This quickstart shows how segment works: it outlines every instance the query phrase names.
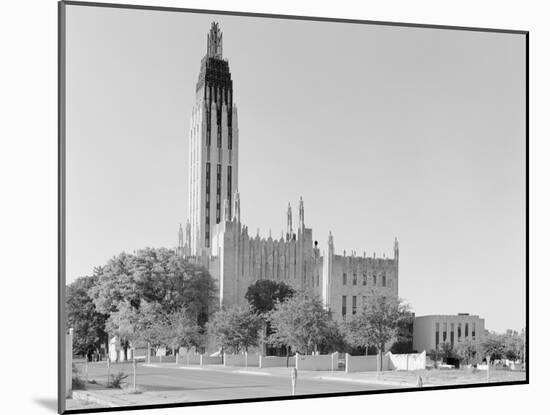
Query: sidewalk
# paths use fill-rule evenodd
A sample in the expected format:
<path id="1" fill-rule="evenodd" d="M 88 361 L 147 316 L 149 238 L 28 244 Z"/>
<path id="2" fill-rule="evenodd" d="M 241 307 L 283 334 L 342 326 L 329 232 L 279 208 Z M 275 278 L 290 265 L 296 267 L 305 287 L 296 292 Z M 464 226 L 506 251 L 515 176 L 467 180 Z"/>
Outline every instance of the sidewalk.
<path id="1" fill-rule="evenodd" d="M 169 396 L 155 391 L 140 391 L 138 386 L 138 393 L 133 393 L 125 389 L 107 389 L 101 385 L 86 384 L 86 390 L 72 390 L 72 401 L 78 401 L 86 403 L 87 408 L 91 407 L 98 408 L 142 405 L 161 404 L 166 403 L 185 402 L 190 401 L 179 394 Z"/>

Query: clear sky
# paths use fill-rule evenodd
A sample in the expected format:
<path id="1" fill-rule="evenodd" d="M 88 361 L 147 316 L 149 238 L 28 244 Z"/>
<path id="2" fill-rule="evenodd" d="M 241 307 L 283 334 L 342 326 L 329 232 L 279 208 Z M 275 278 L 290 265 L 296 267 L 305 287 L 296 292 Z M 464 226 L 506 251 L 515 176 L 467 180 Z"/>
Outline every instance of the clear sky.
<path id="1" fill-rule="evenodd" d="M 206 51 L 206 35 L 213 20 L 219 21 L 224 37 L 223 52 L 230 65 L 239 117 L 239 185 L 242 219 L 252 233 L 279 235 L 285 224 L 286 206 L 290 200 L 296 217 L 299 197 L 304 198 L 306 226 L 313 228 L 313 237 L 324 247 L 331 229 L 337 251 L 392 255 L 393 237 L 400 238 L 400 296 L 409 302 L 417 315 L 467 312 L 482 316 L 490 330 L 519 329 L 525 325 L 525 209 L 525 41 L 520 35 L 162 12 L 67 6 L 67 282 L 88 274 L 115 254 L 150 246 L 176 246 L 178 226 L 187 220 L 188 129 L 200 62 Z"/>

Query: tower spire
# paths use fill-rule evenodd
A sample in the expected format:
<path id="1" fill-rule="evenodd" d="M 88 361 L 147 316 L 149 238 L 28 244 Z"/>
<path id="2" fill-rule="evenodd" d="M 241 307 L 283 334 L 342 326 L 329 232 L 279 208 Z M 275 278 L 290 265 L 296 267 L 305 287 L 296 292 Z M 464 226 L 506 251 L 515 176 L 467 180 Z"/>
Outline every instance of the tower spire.
<path id="1" fill-rule="evenodd" d="M 207 36 L 207 57 L 209 57 L 218 59 L 222 59 L 223 53 L 223 38 L 222 40 L 223 35 L 221 31 L 217 22 L 212 22 L 210 31 Z"/>
<path id="2" fill-rule="evenodd" d="M 240 196 L 238 190 L 236 190 L 234 196 L 234 202 L 233 217 L 236 222 L 240 222 Z"/>
<path id="3" fill-rule="evenodd" d="M 292 220 L 292 212 L 290 202 L 288 203 L 287 214 L 287 240 L 291 240 L 293 235 Z"/>
<path id="4" fill-rule="evenodd" d="M 399 259 L 399 243 L 396 235 L 394 242 L 394 258 L 397 262 Z"/>
<path id="5" fill-rule="evenodd" d="M 303 201 L 302 196 L 300 196 L 299 207 L 299 227 L 302 231 L 305 227 L 304 214 L 304 205 Z"/>

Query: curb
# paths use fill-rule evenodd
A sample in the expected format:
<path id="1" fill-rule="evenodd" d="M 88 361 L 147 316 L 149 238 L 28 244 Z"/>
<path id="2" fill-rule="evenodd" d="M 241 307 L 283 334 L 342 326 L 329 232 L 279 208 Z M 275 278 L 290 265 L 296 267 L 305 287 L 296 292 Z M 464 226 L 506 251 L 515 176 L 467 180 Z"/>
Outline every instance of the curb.
<path id="1" fill-rule="evenodd" d="M 371 384 L 393 386 L 408 387 L 410 388 L 417 386 L 406 382 L 397 382 L 378 380 L 356 379 L 345 378 L 333 377 L 320 376 L 316 378 L 318 379 L 328 381 L 336 381 L 356 383 Z M 429 384 L 424 384 L 425 387 L 434 386 Z"/>
<path id="2" fill-rule="evenodd" d="M 263 372 L 259 372 L 243 370 L 237 370 L 235 371 L 229 371 L 232 373 L 236 373 L 253 375 L 268 376 L 275 376 L 271 373 Z"/>

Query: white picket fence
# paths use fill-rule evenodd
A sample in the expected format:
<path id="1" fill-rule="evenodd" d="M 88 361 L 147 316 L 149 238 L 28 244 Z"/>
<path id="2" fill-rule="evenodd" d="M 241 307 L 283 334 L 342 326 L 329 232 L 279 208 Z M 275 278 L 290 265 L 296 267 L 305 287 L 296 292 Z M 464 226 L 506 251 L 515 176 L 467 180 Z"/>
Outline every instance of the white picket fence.
<path id="1" fill-rule="evenodd" d="M 408 354 L 393 354 L 389 352 L 381 356 L 382 362 L 382 370 L 410 370 L 408 371 L 425 369 L 426 365 L 426 354 L 424 350 L 422 353 Z M 346 373 L 359 372 L 378 371 L 380 355 L 358 356 L 353 356 L 346 353 L 346 362 L 345 369 Z"/>

